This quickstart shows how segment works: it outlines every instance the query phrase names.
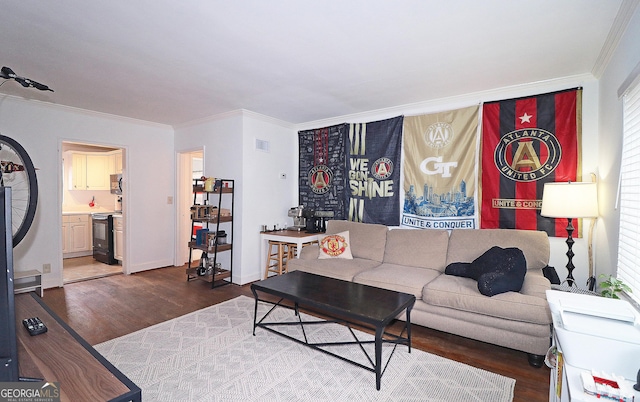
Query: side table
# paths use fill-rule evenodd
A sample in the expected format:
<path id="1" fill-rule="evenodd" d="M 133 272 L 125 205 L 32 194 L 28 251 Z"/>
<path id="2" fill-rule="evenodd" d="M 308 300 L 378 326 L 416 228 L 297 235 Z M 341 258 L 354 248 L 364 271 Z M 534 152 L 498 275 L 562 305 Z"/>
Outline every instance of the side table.
<path id="1" fill-rule="evenodd" d="M 24 293 L 34 291 L 36 291 L 40 297 L 43 297 L 42 277 L 42 273 L 40 271 L 33 269 L 35 270 L 21 271 L 14 271 L 14 293 Z"/>

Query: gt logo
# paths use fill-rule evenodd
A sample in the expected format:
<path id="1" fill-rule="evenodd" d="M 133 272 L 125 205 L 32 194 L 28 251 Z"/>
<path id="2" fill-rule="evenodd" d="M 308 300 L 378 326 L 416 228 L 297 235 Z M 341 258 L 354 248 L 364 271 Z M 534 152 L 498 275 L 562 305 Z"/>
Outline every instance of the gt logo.
<path id="1" fill-rule="evenodd" d="M 420 169 L 424 174 L 431 175 L 435 175 L 440 174 L 443 178 L 447 177 L 451 177 L 451 168 L 457 167 L 457 162 L 442 162 L 442 156 L 436 157 L 430 157 L 423 160 L 420 165 Z M 434 169 L 428 167 L 432 165 Z"/>

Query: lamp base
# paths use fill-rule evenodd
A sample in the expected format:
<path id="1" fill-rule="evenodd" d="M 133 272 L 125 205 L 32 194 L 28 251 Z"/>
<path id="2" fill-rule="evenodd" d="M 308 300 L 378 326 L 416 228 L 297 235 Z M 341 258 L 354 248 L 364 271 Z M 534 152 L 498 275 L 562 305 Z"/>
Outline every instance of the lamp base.
<path id="1" fill-rule="evenodd" d="M 573 239 L 572 234 L 575 229 L 572 224 L 572 218 L 568 218 L 568 224 L 566 229 L 568 236 L 566 241 L 567 247 L 568 245 L 568 250 L 566 254 L 568 258 L 568 262 L 566 266 L 568 273 L 566 280 L 569 286 L 572 287 L 575 281 L 572 273 L 575 268 L 573 264 L 572 260 L 575 254 L 573 253 L 572 248 L 573 244 L 575 243 Z"/>

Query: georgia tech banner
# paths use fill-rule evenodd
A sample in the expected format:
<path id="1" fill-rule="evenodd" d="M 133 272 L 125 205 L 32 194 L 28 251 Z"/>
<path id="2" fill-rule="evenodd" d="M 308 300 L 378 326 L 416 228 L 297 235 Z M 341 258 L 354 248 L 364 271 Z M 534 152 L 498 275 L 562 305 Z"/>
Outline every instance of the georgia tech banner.
<path id="1" fill-rule="evenodd" d="M 476 227 L 475 189 L 476 185 L 476 151 L 478 135 L 478 119 L 479 105 L 466 108 L 427 115 L 404 117 L 404 188 L 405 196 L 401 222 L 401 226 L 430 229 L 471 229 Z"/>
<path id="2" fill-rule="evenodd" d="M 317 211 L 334 211 L 334 219 L 346 219 L 345 212 L 345 193 L 346 151 L 347 147 L 346 136 L 346 123 L 319 129 L 299 131 L 299 204 Z"/>
<path id="3" fill-rule="evenodd" d="M 390 226 L 398 226 L 400 205 L 398 187 L 400 179 L 400 166 L 403 116 L 367 123 L 356 123 L 348 124 L 349 152 L 347 165 L 348 173 L 348 189 L 346 193 L 348 209 L 348 220 L 367 223 L 375 223 Z"/>
<path id="4" fill-rule="evenodd" d="M 567 220 L 542 217 L 540 213 L 544 183 L 558 181 L 579 181 L 581 129 L 581 88 L 545 94 L 530 97 L 485 103 L 483 107 L 481 166 L 481 228 L 503 228 L 537 230 L 547 231 L 548 236 L 566 236 Z"/>

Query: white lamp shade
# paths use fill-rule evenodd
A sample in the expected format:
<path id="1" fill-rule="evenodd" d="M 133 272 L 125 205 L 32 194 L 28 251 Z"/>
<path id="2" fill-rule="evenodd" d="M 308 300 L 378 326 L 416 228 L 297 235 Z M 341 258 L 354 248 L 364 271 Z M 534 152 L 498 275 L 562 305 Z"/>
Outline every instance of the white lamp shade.
<path id="1" fill-rule="evenodd" d="M 597 192 L 597 187 L 596 183 L 582 182 L 554 182 L 544 184 L 542 202 L 541 215 L 546 217 L 563 218 L 592 218 L 598 216 Z"/>

